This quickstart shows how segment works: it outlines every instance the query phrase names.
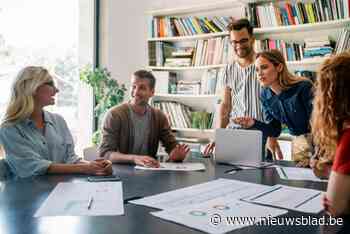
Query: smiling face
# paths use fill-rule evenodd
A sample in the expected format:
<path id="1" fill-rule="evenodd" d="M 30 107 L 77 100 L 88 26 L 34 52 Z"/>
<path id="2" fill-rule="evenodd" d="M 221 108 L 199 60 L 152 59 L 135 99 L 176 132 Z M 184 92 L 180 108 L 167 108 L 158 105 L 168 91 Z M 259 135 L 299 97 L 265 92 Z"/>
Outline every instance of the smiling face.
<path id="1" fill-rule="evenodd" d="M 34 97 L 35 106 L 36 105 L 42 107 L 55 104 L 55 99 L 54 97 L 59 91 L 56 87 L 54 82 L 52 78 L 48 81 L 39 86 L 36 91 L 33 97 Z"/>
<path id="2" fill-rule="evenodd" d="M 255 63 L 257 76 L 262 86 L 267 87 L 269 87 L 276 84 L 280 84 L 278 78 L 279 74 L 282 70 L 283 66 L 282 64 L 278 64 L 277 66 L 272 63 L 267 59 L 261 56 L 256 59 Z"/>
<path id="3" fill-rule="evenodd" d="M 255 41 L 253 37 L 249 34 L 247 28 L 243 28 L 240 30 L 236 30 L 230 31 L 230 41 L 236 55 L 240 58 L 246 58 L 253 53 L 253 46 Z"/>
<path id="4" fill-rule="evenodd" d="M 154 90 L 155 89 L 151 88 L 150 81 L 146 79 L 140 78 L 137 77 L 133 75 L 131 82 L 131 96 L 132 98 L 131 103 L 135 105 L 143 106 L 147 105 L 149 100 L 154 94 Z"/>

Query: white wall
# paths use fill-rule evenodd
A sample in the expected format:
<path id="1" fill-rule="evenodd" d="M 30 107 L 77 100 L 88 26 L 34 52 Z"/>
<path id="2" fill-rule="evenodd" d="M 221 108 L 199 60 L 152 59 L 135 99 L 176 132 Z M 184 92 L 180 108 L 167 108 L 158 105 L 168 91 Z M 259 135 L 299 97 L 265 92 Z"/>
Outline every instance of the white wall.
<path id="1" fill-rule="evenodd" d="M 194 5 L 219 2 L 221 0 L 134 0 L 124 1 L 112 0 L 103 0 L 101 3 L 101 29 L 100 52 L 101 64 L 109 69 L 115 79 L 129 85 L 130 76 L 133 72 L 141 68 L 144 68 L 147 64 L 147 20 L 146 11 L 165 8 L 175 8 Z M 233 12 L 233 15 L 242 14 L 242 12 Z"/>

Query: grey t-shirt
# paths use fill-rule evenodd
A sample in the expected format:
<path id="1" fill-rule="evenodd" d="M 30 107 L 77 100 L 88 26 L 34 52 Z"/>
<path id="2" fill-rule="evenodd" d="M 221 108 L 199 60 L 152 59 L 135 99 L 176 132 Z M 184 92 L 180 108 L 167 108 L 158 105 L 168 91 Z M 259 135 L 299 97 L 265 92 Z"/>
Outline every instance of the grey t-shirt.
<path id="1" fill-rule="evenodd" d="M 129 109 L 131 118 L 134 128 L 134 142 L 131 154 L 142 155 L 148 155 L 148 143 L 150 130 L 151 112 L 149 108 L 148 107 L 145 113 L 145 114 L 141 116 L 135 113 L 129 105 Z"/>

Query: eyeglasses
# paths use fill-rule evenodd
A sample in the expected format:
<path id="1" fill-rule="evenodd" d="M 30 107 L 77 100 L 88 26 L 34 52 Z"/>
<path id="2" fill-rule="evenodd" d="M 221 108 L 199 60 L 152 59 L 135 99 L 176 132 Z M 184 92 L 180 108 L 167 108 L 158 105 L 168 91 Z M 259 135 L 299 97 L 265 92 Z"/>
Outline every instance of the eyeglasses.
<path id="1" fill-rule="evenodd" d="M 44 85 L 48 85 L 54 88 L 57 88 L 54 82 L 55 81 L 50 80 L 52 81 L 45 82 Z"/>
<path id="2" fill-rule="evenodd" d="M 248 38 L 244 38 L 238 41 L 234 41 L 236 40 L 231 41 L 231 44 L 235 46 L 235 45 L 240 44 L 240 45 L 248 43 L 250 39 Z"/>

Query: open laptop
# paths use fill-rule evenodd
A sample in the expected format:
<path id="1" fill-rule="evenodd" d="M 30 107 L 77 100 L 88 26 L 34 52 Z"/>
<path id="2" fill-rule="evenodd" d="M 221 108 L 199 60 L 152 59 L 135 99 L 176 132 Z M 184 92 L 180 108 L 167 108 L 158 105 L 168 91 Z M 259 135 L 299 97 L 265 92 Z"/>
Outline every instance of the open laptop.
<path id="1" fill-rule="evenodd" d="M 257 130 L 230 129 L 217 129 L 215 135 L 215 161 L 218 163 L 223 163 L 238 166 L 244 166 L 260 168 L 270 166 L 274 163 L 268 162 L 262 162 L 262 132 Z"/>

